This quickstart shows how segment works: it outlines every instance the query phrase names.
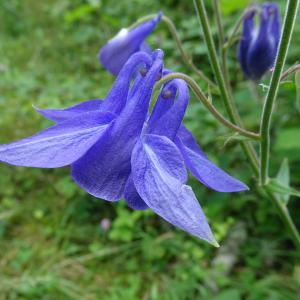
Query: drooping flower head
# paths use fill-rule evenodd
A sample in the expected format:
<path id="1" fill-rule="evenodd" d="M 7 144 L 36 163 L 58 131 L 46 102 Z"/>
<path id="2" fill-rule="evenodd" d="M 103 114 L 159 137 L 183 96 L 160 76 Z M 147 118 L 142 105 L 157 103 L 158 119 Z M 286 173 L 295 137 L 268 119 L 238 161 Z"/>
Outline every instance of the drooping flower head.
<path id="1" fill-rule="evenodd" d="M 125 186 L 124 197 L 130 207 L 134 209 L 145 209 L 150 208 L 156 213 L 172 224 L 210 243 L 215 244 L 215 240 L 197 199 L 191 187 L 186 184 L 188 178 L 186 169 L 187 167 L 197 179 L 210 188 L 222 192 L 236 192 L 248 189 L 245 185 L 223 171 L 210 161 L 197 144 L 192 135 L 182 124 L 183 119 L 189 100 L 188 87 L 184 81 L 176 79 L 167 84 L 162 91 L 141 135 L 134 147 L 131 158 L 131 173 Z"/>
<path id="2" fill-rule="evenodd" d="M 150 208 L 157 214 L 172 224 L 210 243 L 217 245 L 202 209 L 191 187 L 186 184 L 188 179 L 186 167 L 201 182 L 208 187 L 220 192 L 236 192 L 248 189 L 245 185 L 223 171 L 211 162 L 197 144 L 191 133 L 184 127 L 182 123 L 189 99 L 188 87 L 184 81 L 176 79 L 167 83 L 161 91 L 152 113 L 149 118 L 149 105 L 154 85 L 161 75 L 170 71 L 163 69 L 163 54 L 161 50 L 155 50 L 151 56 L 143 52 L 136 53 L 129 59 L 120 72 L 108 96 L 103 100 L 90 100 L 63 110 L 38 110 L 42 115 L 58 123 L 57 124 L 31 137 L 6 145 L 0 145 L 0 161 L 19 166 L 54 168 L 70 165 L 72 177 L 77 184 L 93 196 L 109 201 L 117 201 L 124 197 L 130 207 L 134 209 L 143 209 Z M 133 76 L 142 64 L 146 70 L 144 75 Z M 130 80 L 135 77 L 132 86 Z"/>
<path id="3" fill-rule="evenodd" d="M 249 9 L 249 13 L 244 17 L 243 29 L 241 39 L 238 48 L 238 57 L 243 71 L 246 77 L 255 81 L 260 80 L 263 75 L 273 66 L 276 56 L 280 35 L 280 18 L 278 5 L 274 3 L 265 3 L 262 5 L 253 7 L 253 9 Z M 255 25 L 255 17 L 259 14 L 260 21 L 258 26 Z"/>
<path id="4" fill-rule="evenodd" d="M 111 73 L 116 76 L 122 68 L 131 55 L 139 51 L 144 51 L 151 54 L 151 48 L 144 42 L 147 37 L 153 30 L 162 17 L 161 11 L 156 17 L 151 20 L 141 24 L 131 30 L 125 28 L 121 29 L 117 35 L 113 38 L 104 46 L 100 49 L 99 56 L 100 61 L 103 66 Z"/>

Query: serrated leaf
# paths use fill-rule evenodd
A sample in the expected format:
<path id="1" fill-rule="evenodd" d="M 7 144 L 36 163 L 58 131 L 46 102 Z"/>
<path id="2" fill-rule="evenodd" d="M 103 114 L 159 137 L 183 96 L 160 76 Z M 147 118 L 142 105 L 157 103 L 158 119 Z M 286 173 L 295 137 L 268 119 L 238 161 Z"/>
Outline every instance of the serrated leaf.
<path id="1" fill-rule="evenodd" d="M 290 185 L 290 172 L 288 159 L 284 158 L 286 159 L 283 160 L 276 178 L 276 180 L 285 186 L 289 187 Z M 284 195 L 277 193 L 277 197 L 283 202 L 287 204 L 289 200 L 290 196 L 291 195 L 286 194 Z"/>
<path id="2" fill-rule="evenodd" d="M 296 93 L 297 93 L 296 100 L 296 106 L 299 112 L 300 112 L 300 71 L 298 71 L 295 73 L 295 77 Z"/>
<path id="3" fill-rule="evenodd" d="M 280 182 L 276 179 L 271 179 L 267 185 L 266 188 L 270 191 L 276 193 L 276 194 L 293 196 L 300 197 L 300 191 L 297 190 L 291 187 L 285 185 Z"/>

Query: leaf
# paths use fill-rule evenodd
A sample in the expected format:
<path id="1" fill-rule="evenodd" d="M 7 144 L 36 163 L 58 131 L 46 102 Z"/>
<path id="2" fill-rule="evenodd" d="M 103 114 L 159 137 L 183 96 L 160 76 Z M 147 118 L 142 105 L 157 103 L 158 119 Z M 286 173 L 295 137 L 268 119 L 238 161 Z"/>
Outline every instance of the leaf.
<path id="1" fill-rule="evenodd" d="M 281 183 L 276 179 L 271 179 L 267 185 L 266 186 L 267 189 L 272 192 L 282 195 L 286 195 L 300 197 L 300 191 L 297 190 L 291 187 L 287 186 L 282 183 Z"/>
<path id="2" fill-rule="evenodd" d="M 286 159 L 283 160 L 276 178 L 276 180 L 285 186 L 289 187 L 290 185 L 290 172 L 288 159 L 284 158 Z M 289 194 L 281 195 L 283 194 L 277 193 L 277 197 L 283 202 L 286 204 L 288 203 L 290 196 Z"/>
<path id="3" fill-rule="evenodd" d="M 296 100 L 296 106 L 300 114 L 300 71 L 298 71 L 295 73 L 295 77 L 296 91 L 297 95 Z"/>

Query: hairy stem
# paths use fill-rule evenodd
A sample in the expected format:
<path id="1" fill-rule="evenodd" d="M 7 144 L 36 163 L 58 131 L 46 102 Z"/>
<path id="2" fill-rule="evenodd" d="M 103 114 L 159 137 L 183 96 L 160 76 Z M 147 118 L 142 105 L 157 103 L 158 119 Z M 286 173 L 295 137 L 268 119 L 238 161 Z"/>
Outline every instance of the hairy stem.
<path id="1" fill-rule="evenodd" d="M 285 62 L 290 43 L 293 30 L 296 19 L 297 13 L 297 9 L 299 4 L 299 0 L 289 0 L 286 7 L 286 11 L 283 26 L 281 38 L 279 44 L 278 53 L 276 58 L 274 70 L 272 74 L 271 80 L 268 91 L 263 108 L 260 130 L 261 136 L 261 144 L 260 150 L 261 154 L 260 165 L 260 181 L 261 185 L 267 184 L 269 170 L 270 150 L 270 132 L 271 122 L 274 105 L 278 91 L 279 86 L 282 72 Z"/>
<path id="2" fill-rule="evenodd" d="M 272 201 L 273 205 L 276 209 L 283 222 L 289 233 L 289 234 L 298 250 L 300 250 L 300 236 L 298 231 L 291 217 L 287 207 L 283 202 L 278 199 L 275 194 L 269 191 L 266 191 L 269 199 Z"/>
<path id="3" fill-rule="evenodd" d="M 232 123 L 223 117 L 212 104 L 211 102 L 205 95 L 198 85 L 192 78 L 185 74 L 181 73 L 172 73 L 165 76 L 159 81 L 157 83 L 155 89 L 160 86 L 164 83 L 176 78 L 183 79 L 190 87 L 196 96 L 212 114 L 214 117 L 224 125 L 230 129 L 235 131 L 244 136 L 255 140 L 259 140 L 260 139 L 259 135 L 253 132 L 248 131 Z"/>
<path id="4" fill-rule="evenodd" d="M 212 88 L 217 91 L 218 90 L 218 86 L 205 75 L 201 70 L 197 68 L 193 62 L 192 58 L 186 53 L 183 47 L 183 45 L 180 38 L 175 25 L 172 20 L 168 17 L 164 15 L 163 15 L 161 19 L 167 26 L 175 42 L 180 53 L 182 59 L 185 64 L 196 74 Z M 149 21 L 157 16 L 157 14 L 150 14 L 139 19 L 127 29 L 130 30 L 145 22 Z"/>
<path id="5" fill-rule="evenodd" d="M 226 84 L 218 59 L 216 50 L 212 36 L 205 7 L 203 0 L 194 0 L 194 4 L 196 9 L 200 24 L 201 24 L 204 36 L 205 41 L 208 49 L 208 53 L 210 60 L 211 65 L 214 73 L 220 90 L 221 96 L 223 101 L 230 120 L 233 123 L 239 125 L 239 127 L 243 127 L 239 114 L 230 96 L 230 89 L 227 88 Z M 247 155 L 250 164 L 257 174 L 259 170 L 258 165 L 258 160 L 257 155 L 255 150 L 250 142 L 243 141 L 241 143 L 244 150 Z"/>

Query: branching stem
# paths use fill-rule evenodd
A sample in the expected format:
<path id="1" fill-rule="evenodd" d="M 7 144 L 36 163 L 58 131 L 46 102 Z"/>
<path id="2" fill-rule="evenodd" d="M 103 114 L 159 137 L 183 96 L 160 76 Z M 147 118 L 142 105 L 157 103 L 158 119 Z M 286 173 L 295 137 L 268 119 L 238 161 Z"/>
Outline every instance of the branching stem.
<path id="1" fill-rule="evenodd" d="M 259 135 L 256 133 L 248 131 L 232 123 L 223 117 L 213 105 L 211 102 L 205 95 L 201 89 L 195 81 L 189 76 L 185 74 L 181 73 L 172 73 L 165 76 L 159 81 L 157 83 L 155 89 L 156 89 L 166 82 L 167 82 L 173 79 L 178 78 L 184 80 L 190 87 L 196 96 L 212 114 L 214 117 L 224 125 L 230 129 L 237 132 L 241 135 L 242 135 L 251 139 L 258 140 L 260 139 Z"/>

